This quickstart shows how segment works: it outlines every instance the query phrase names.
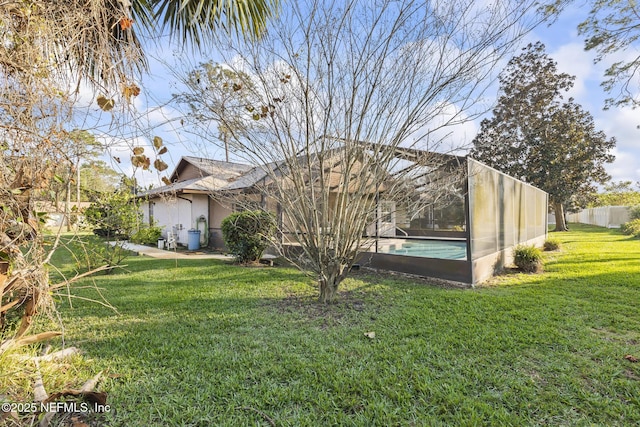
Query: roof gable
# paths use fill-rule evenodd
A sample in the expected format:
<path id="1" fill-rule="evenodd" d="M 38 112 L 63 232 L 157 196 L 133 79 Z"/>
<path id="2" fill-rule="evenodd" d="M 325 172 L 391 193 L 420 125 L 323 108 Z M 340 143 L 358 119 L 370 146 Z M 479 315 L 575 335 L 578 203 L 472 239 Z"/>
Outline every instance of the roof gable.
<path id="1" fill-rule="evenodd" d="M 227 180 L 231 180 L 252 169 L 252 166 L 242 164 L 202 158 L 187 156 L 183 156 L 169 178 L 172 183 L 179 182 L 196 178 L 201 178 L 213 175 L 220 179 Z"/>

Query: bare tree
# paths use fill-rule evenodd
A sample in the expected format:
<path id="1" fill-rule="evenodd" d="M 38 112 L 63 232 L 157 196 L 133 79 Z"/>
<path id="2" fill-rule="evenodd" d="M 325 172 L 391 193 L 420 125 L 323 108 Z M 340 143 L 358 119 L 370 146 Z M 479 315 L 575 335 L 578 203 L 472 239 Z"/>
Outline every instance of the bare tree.
<path id="1" fill-rule="evenodd" d="M 188 112 L 187 117 L 191 122 L 202 123 L 215 122 L 219 133 L 219 139 L 224 143 L 225 159 L 229 162 L 229 138 L 235 133 L 241 132 L 244 127 L 243 118 L 243 112 L 248 113 L 247 106 L 252 105 L 249 97 L 251 93 L 251 79 L 243 73 L 233 71 L 221 65 L 210 61 L 202 64 L 190 72 L 183 81 L 186 87 L 184 92 L 174 95 L 173 101 L 186 108 Z"/>
<path id="2" fill-rule="evenodd" d="M 247 107 L 256 113 L 241 132 L 234 132 L 234 156 L 256 166 L 257 183 L 267 197 L 267 206 L 282 213 L 281 232 L 288 251 L 284 251 L 294 262 L 317 277 L 321 302 L 332 302 L 339 285 L 361 253 L 374 242 L 382 200 L 400 203 L 433 203 L 412 193 L 438 187 L 433 184 L 450 157 L 442 155 L 454 149 L 443 144 L 444 129 L 472 119 L 488 109 L 482 102 L 484 91 L 491 83 L 496 65 L 539 20 L 534 2 L 499 1 L 480 4 L 474 1 L 329 1 L 311 0 L 288 4 L 263 39 L 226 50 L 227 67 L 252 77 L 255 103 Z M 205 134 L 212 129 L 204 122 L 199 131 Z"/>

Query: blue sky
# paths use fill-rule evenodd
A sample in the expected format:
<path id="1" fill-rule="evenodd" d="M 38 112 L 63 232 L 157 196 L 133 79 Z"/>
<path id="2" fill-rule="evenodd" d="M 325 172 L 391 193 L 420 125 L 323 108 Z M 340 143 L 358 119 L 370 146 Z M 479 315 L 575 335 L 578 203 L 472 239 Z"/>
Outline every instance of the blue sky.
<path id="1" fill-rule="evenodd" d="M 617 144 L 615 151 L 616 161 L 606 167 L 614 181 L 627 180 L 640 183 L 640 131 L 637 127 L 640 123 L 639 112 L 630 108 L 614 108 L 603 112 L 604 100 L 609 97 L 600 86 L 605 70 L 614 60 L 624 57 L 625 53 L 621 53 L 598 64 L 593 64 L 594 52 L 584 52 L 584 36 L 578 36 L 577 25 L 585 19 L 589 10 L 588 6 L 579 2 L 564 12 L 558 21 L 550 26 L 539 27 L 529 38 L 542 41 L 547 47 L 547 52 L 558 64 L 559 71 L 568 73 L 576 76 L 575 86 L 569 94 L 574 97 L 579 104 L 594 117 L 597 129 L 604 131 L 607 136 L 616 138 Z"/>
<path id="2" fill-rule="evenodd" d="M 600 86 L 607 64 L 617 58 L 594 65 L 594 53 L 583 51 L 583 38 L 577 34 L 577 25 L 586 18 L 589 8 L 579 3 L 567 9 L 551 26 L 544 25 L 539 27 L 522 42 L 522 47 L 530 42 L 542 41 L 546 45 L 548 54 L 557 61 L 559 70 L 576 76 L 575 86 L 569 94 L 594 116 L 597 129 L 604 131 L 606 135 L 617 139 L 616 156 L 616 161 L 606 167 L 614 181 L 627 180 L 640 183 L 640 145 L 637 141 L 640 137 L 638 112 L 628 108 L 614 108 L 603 112 L 604 100 L 608 96 Z M 149 50 L 151 58 L 151 74 L 145 77 L 143 84 L 143 94 L 136 102 L 143 118 L 143 123 L 157 128 L 140 133 L 133 145 L 150 145 L 151 136 L 161 135 L 171 150 L 163 158 L 169 165 L 169 173 L 183 154 L 224 159 L 223 153 L 195 137 L 181 131 L 178 122 L 166 124 L 167 120 L 175 117 L 170 108 L 161 106 L 175 90 L 173 85 L 176 79 L 157 58 L 174 64 L 173 48 L 166 42 Z M 479 122 L 474 122 L 461 127 L 455 137 L 469 144 L 479 128 Z M 144 172 L 137 175 L 144 184 L 158 184 L 159 174 Z M 204 58 L 220 61 L 214 50 L 204 55 L 193 55 L 192 63 L 196 64 Z M 128 158 L 127 147 L 118 152 L 115 148 L 113 153 L 123 158 Z M 497 96 L 497 87 L 488 95 Z M 131 172 L 124 167 L 124 172 Z"/>
<path id="3" fill-rule="evenodd" d="M 637 127 L 640 123 L 638 112 L 630 108 L 613 108 L 604 112 L 604 100 L 610 96 L 600 86 L 606 68 L 615 60 L 626 55 L 621 53 L 598 64 L 594 64 L 595 53 L 584 51 L 584 36 L 578 36 L 577 25 L 586 19 L 589 9 L 585 3 L 579 2 L 563 12 L 557 21 L 550 26 L 540 26 L 529 37 L 532 41 L 541 40 L 547 47 L 547 53 L 557 62 L 559 71 L 577 76 L 574 87 L 569 93 L 583 108 L 591 113 L 594 118 L 597 129 L 604 131 L 607 136 L 616 138 L 617 145 L 613 152 L 616 156 L 616 160 L 606 168 L 614 181 L 627 180 L 640 183 L 640 143 L 640 131 Z"/>

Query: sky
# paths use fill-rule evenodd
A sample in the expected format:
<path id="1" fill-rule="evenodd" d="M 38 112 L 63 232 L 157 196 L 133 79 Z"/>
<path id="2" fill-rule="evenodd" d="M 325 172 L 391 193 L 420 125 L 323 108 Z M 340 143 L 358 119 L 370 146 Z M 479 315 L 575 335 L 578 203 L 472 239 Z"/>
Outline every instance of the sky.
<path id="1" fill-rule="evenodd" d="M 584 37 L 578 35 L 577 25 L 587 17 L 588 8 L 584 3 L 578 2 L 563 12 L 557 20 L 550 25 L 544 24 L 538 27 L 523 40 L 522 46 L 539 40 L 546 45 L 547 54 L 557 62 L 559 72 L 564 72 L 576 76 L 574 88 L 568 93 L 595 118 L 596 129 L 604 131 L 607 137 L 616 137 L 617 145 L 613 152 L 617 160 L 605 167 L 614 181 L 626 180 L 640 183 L 640 114 L 631 108 L 612 108 L 607 111 L 603 110 L 605 100 L 608 96 L 600 86 L 605 70 L 614 57 L 597 64 L 593 62 L 595 54 L 584 50 Z M 172 53 L 174 49 L 166 42 L 147 50 L 150 55 L 150 74 L 144 77 L 143 94 L 135 101 L 141 117 L 150 129 L 136 136 L 123 134 L 117 136 L 130 140 L 111 150 L 111 155 L 127 159 L 131 144 L 147 146 L 151 152 L 151 140 L 154 135 L 162 136 L 170 151 L 163 158 L 169 165 L 169 174 L 183 155 L 224 159 L 223 153 L 195 136 L 181 132 L 176 113 L 168 106 L 163 105 L 175 89 L 176 78 L 163 62 L 175 65 Z M 479 120 L 467 124 L 454 131 L 454 138 L 469 144 L 479 129 Z M 136 176 L 143 185 L 159 185 L 160 173 L 138 172 Z M 215 51 L 210 51 L 206 54 L 193 55 L 193 64 L 208 58 L 219 61 Z M 124 161 L 121 169 L 126 173 L 131 173 L 130 167 Z M 497 96 L 497 87 L 489 95 Z M 131 138 L 136 138 L 132 143 Z"/>
<path id="2" fill-rule="evenodd" d="M 594 117 L 596 128 L 603 131 L 609 137 L 615 137 L 617 142 L 614 152 L 616 160 L 606 168 L 613 181 L 625 181 L 640 182 L 640 129 L 640 111 L 627 107 L 623 108 L 619 107 L 604 111 L 604 100 L 610 96 L 600 86 L 606 69 L 613 61 L 621 57 L 622 53 L 594 65 L 595 53 L 584 51 L 584 36 L 578 36 L 577 25 L 585 19 L 589 10 L 584 4 L 578 3 L 563 13 L 558 21 L 548 27 L 540 27 L 534 31 L 530 38 L 542 41 L 547 47 L 547 53 L 558 63 L 558 70 L 576 76 L 574 88 L 568 93 L 587 111 Z"/>

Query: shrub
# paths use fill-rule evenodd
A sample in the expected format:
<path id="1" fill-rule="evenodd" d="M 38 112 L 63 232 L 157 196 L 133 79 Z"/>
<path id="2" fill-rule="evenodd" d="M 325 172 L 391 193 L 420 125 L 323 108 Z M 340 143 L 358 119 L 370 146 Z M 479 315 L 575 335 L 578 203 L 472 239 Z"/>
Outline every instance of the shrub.
<path id="1" fill-rule="evenodd" d="M 264 250 L 268 247 L 270 239 L 274 234 L 276 229 L 274 217 L 270 213 L 260 210 L 235 212 L 223 220 L 221 226 L 224 240 L 229 252 L 234 256 L 239 263 L 250 263 L 259 261 Z"/>
<path id="2" fill-rule="evenodd" d="M 554 251 L 560 249 L 561 245 L 561 243 L 559 239 L 555 238 L 550 238 L 546 239 L 543 246 L 545 251 Z"/>
<path id="3" fill-rule="evenodd" d="M 538 248 L 532 245 L 518 245 L 513 250 L 514 263 L 521 271 L 534 273 L 542 270 L 542 251 Z"/>
<path id="4" fill-rule="evenodd" d="M 161 235 L 162 228 L 157 226 L 149 225 L 144 224 L 131 236 L 131 240 L 133 243 L 144 244 L 156 244 Z"/>
<path id="5" fill-rule="evenodd" d="M 629 217 L 631 221 L 640 219 L 640 205 L 637 205 L 630 208 L 629 209 Z"/>
<path id="6" fill-rule="evenodd" d="M 114 193 L 100 195 L 99 199 L 91 204 L 84 212 L 87 223 L 91 225 L 96 235 L 110 239 L 130 238 L 138 228 L 142 220 L 142 215 L 130 193 L 121 190 Z"/>
<path id="7" fill-rule="evenodd" d="M 635 237 L 640 237 L 640 219 L 634 219 L 630 221 L 621 225 L 621 230 L 624 234 L 631 235 Z"/>

